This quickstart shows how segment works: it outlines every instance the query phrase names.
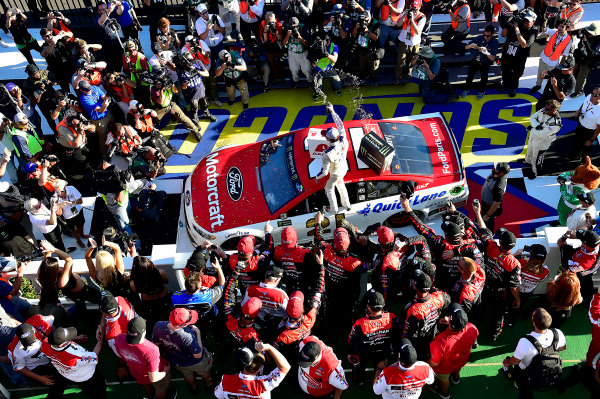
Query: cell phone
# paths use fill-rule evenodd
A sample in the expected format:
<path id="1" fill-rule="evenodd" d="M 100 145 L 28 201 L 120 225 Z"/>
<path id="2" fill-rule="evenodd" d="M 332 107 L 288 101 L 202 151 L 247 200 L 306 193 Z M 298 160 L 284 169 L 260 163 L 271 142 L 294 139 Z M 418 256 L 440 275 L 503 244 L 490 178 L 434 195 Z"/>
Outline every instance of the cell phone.
<path id="1" fill-rule="evenodd" d="M 88 239 L 90 246 L 96 248 L 97 246 L 97 242 L 92 237 L 88 238 Z"/>

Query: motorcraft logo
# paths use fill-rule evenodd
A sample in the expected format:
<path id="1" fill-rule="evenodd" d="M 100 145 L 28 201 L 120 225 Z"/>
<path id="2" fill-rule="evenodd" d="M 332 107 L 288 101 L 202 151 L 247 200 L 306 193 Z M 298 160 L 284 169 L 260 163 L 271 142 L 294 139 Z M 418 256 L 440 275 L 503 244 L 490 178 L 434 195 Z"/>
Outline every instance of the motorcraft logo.
<path id="1" fill-rule="evenodd" d="M 237 201 L 241 198 L 243 191 L 243 180 L 242 175 L 240 171 L 237 167 L 231 167 L 227 173 L 226 178 L 227 190 L 230 197 L 233 201 Z"/>

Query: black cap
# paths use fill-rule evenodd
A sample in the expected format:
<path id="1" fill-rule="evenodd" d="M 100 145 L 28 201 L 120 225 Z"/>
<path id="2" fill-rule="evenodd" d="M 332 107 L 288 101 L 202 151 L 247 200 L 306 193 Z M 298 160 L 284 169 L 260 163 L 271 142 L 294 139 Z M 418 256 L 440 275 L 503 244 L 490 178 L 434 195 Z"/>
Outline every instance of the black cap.
<path id="1" fill-rule="evenodd" d="M 38 66 L 34 64 L 30 64 L 26 66 L 25 71 L 27 74 L 31 74 L 35 73 L 39 71 L 39 67 L 36 67 Z"/>
<path id="2" fill-rule="evenodd" d="M 418 268 L 417 270 L 413 271 L 412 280 L 414 284 L 416 290 L 422 293 L 429 292 L 432 286 L 431 278 Z"/>
<path id="3" fill-rule="evenodd" d="M 547 256 L 547 251 L 546 247 L 540 244 L 533 244 L 530 246 L 529 253 L 531 258 L 545 260 Z"/>
<path id="4" fill-rule="evenodd" d="M 422 271 L 432 279 L 435 274 L 435 266 L 429 261 L 417 256 L 415 256 L 411 261 L 413 270 L 417 270 L 418 269 Z"/>
<path id="5" fill-rule="evenodd" d="M 594 248 L 600 244 L 600 236 L 596 233 L 592 231 L 588 230 L 581 230 L 581 229 L 576 231 L 576 238 L 580 240 L 584 244 L 590 247 Z"/>
<path id="6" fill-rule="evenodd" d="M 580 193 L 582 194 L 578 194 L 577 197 L 581 203 L 584 203 L 591 206 L 595 204 L 595 197 L 593 193 Z"/>
<path id="7" fill-rule="evenodd" d="M 372 310 L 377 311 L 381 310 L 385 307 L 385 302 L 384 298 L 382 294 L 374 290 L 370 290 L 366 295 L 367 299 L 367 304 Z"/>
<path id="8" fill-rule="evenodd" d="M 187 267 L 190 269 L 196 270 L 200 270 L 204 268 L 206 264 L 206 260 L 205 251 L 200 247 L 195 248 L 195 249 L 190 257 L 187 262 Z"/>
<path id="9" fill-rule="evenodd" d="M 456 331 L 462 331 L 466 326 L 468 322 L 468 318 L 466 313 L 463 309 L 461 305 L 456 303 L 450 305 L 449 309 L 450 327 Z"/>
<path id="10" fill-rule="evenodd" d="M 58 346 L 71 341 L 77 336 L 77 331 L 75 327 L 71 327 L 67 328 L 59 327 L 48 337 L 48 340 L 51 345 Z"/>
<path id="11" fill-rule="evenodd" d="M 498 238 L 501 245 L 503 249 L 510 249 L 514 247 L 516 243 L 516 238 L 514 234 L 508 230 L 504 228 L 501 228 L 496 231 L 496 237 Z"/>
<path id="12" fill-rule="evenodd" d="M 110 291 L 104 291 L 101 293 L 100 310 L 107 314 L 112 314 L 118 311 L 118 303 L 116 299 Z"/>
<path id="13" fill-rule="evenodd" d="M 575 66 L 575 60 L 573 56 L 566 56 L 568 57 L 564 58 L 563 62 L 559 64 L 557 68 L 560 69 L 573 69 Z"/>
<path id="14" fill-rule="evenodd" d="M 250 366 L 253 362 L 256 355 L 256 352 L 247 345 L 237 349 L 235 355 L 236 361 L 241 368 L 246 368 Z"/>
<path id="15" fill-rule="evenodd" d="M 78 86 L 79 90 L 84 91 L 86 92 L 91 90 L 91 84 L 86 80 L 80 80 L 78 84 Z"/>
<path id="16" fill-rule="evenodd" d="M 146 322 L 144 318 L 139 317 L 135 317 L 128 322 L 127 330 L 126 341 L 130 344 L 134 345 L 139 344 L 143 337 L 146 330 Z"/>
<path id="17" fill-rule="evenodd" d="M 276 278 L 280 278 L 282 277 L 284 272 L 283 269 L 274 265 L 270 265 L 266 272 L 265 276 L 266 278 L 270 278 L 274 277 Z"/>
<path id="18" fill-rule="evenodd" d="M 441 227 L 445 234 L 448 241 L 450 241 L 453 243 L 459 242 L 461 240 L 462 234 L 460 226 L 455 223 L 448 221 L 444 221 L 441 226 Z"/>
<path id="19" fill-rule="evenodd" d="M 312 365 L 322 352 L 320 345 L 315 341 L 310 341 L 304 345 L 300 351 L 297 356 L 297 362 L 299 366 L 304 368 L 309 367 Z"/>
<path id="20" fill-rule="evenodd" d="M 405 367 L 411 367 L 417 360 L 417 353 L 415 349 L 409 340 L 405 338 L 400 341 L 399 349 L 398 354 L 398 358 L 401 364 Z"/>
<path id="21" fill-rule="evenodd" d="M 449 214 L 444 217 L 444 220 L 447 221 L 457 224 L 459 227 L 464 228 L 464 222 L 463 218 L 455 214 Z"/>
<path id="22" fill-rule="evenodd" d="M 26 348 L 36 342 L 35 332 L 35 328 L 31 325 L 27 323 L 21 323 L 16 329 L 15 333 L 22 345 Z"/>
<path id="23" fill-rule="evenodd" d="M 507 174 L 510 172 L 510 167 L 508 163 L 504 162 L 494 163 L 494 169 L 502 173 Z"/>

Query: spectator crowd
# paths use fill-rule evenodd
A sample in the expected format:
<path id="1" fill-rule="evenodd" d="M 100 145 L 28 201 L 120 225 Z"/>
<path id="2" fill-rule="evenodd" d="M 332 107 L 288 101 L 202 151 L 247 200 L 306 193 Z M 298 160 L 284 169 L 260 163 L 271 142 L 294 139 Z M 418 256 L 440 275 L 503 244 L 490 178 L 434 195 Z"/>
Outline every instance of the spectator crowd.
<path id="1" fill-rule="evenodd" d="M 426 384 L 441 398 L 447 399 L 483 330 L 492 343 L 521 317 L 531 318 L 533 331 L 516 343 L 516 350 L 503 361 L 503 373 L 518 386 L 520 398 L 532 398 L 532 391 L 546 386 L 563 390 L 582 381 L 595 397 L 600 393 L 600 293 L 594 289 L 592 277 L 600 266 L 595 197 L 568 185 L 569 172 L 558 176 L 571 211 L 557 222 L 569 228 L 558 241 L 562 266 L 554 277 L 545 263 L 549 250 L 539 243 L 515 252 L 516 236 L 494 220 L 500 215 L 510 167 L 505 163 L 495 164 L 473 209 L 474 221 L 449 205 L 439 233 L 421 220 L 404 195 L 398 198 L 416 234 L 408 237 L 378 223 L 361 232 L 342 218 L 330 243 L 323 238 L 323 213 L 314 215 L 315 239 L 312 246 L 299 246 L 295 227 L 285 227 L 277 244 L 267 221 L 261 243 L 251 236 L 241 237 L 233 254 L 209 242 L 195 249 L 185 267 L 184 290 L 170 292 L 168 276 L 148 258 L 137 254 L 139 243 L 129 224 L 159 230 L 165 193 L 156 190 L 154 179 L 164 174 L 167 161 L 176 151 L 159 130 L 170 119 L 180 122 L 198 143 L 208 123 L 217 121 L 208 108 L 241 101 L 244 110 L 250 106 L 250 87 L 265 90 L 285 83 L 289 68 L 292 89 L 309 82 L 315 102 L 325 96 L 323 86 L 328 79 L 336 96 L 353 81 L 378 86 L 380 62 L 387 52 L 395 55 L 394 84 L 416 81 L 425 103 L 443 103 L 476 90 L 478 100 L 485 96 L 491 67 L 500 64 L 503 90 L 515 97 L 533 41 L 544 39 L 533 94 L 546 82 L 531 120 L 526 162 L 531 164 L 530 179 L 542 173 L 545 154 L 561 127 L 560 107 L 565 98 L 582 96 L 588 74 L 596 68 L 600 33 L 596 24 L 579 26 L 585 9 L 578 0 L 554 1 L 493 0 L 489 1 L 357 0 L 283 0 L 277 9 L 266 9 L 264 0 L 185 1 L 186 33 L 173 30 L 164 0 L 142 0 L 150 28 L 150 48 L 142 48 L 137 10 L 126 0 L 95 3 L 96 44 L 75 36 L 73 23 L 59 11 L 31 8 L 47 25 L 40 30 L 42 45 L 29 32 L 27 15 L 15 7 L 6 10 L 4 29 L 27 61 L 23 83 L 0 84 L 0 176 L 8 176 L 0 185 L 0 256 L 17 258 L 17 278 L 0 280 L 0 366 L 15 385 L 48 385 L 48 398 L 61 398 L 66 387 L 75 383 L 90 398 L 106 398 L 106 379 L 98 367 L 100 356 L 115 356 L 117 379 L 135 379 L 149 397 L 170 398 L 178 396 L 170 381 L 173 369 L 179 371 L 193 396 L 203 387 L 218 398 L 266 397 L 284 381 L 310 397 L 340 397 L 350 385 L 369 386 L 384 399 L 418 397 Z M 588 307 L 593 331 L 587 358 L 570 377 L 563 375 L 559 354 L 568 344 L 560 329 L 576 306 Z M 575 115 L 578 123 L 570 159 L 589 156 L 600 129 L 600 87 L 595 87 Z M 18 296 L 28 261 L 43 258 L 38 271 L 39 303 L 34 305 Z M 86 235 L 83 196 L 100 193 L 97 206 L 105 211 L 98 234 Z M 91 284 L 73 271 L 72 247 L 65 246 L 63 234 L 71 235 L 85 252 Z M 468 54 L 468 73 L 464 87 L 452 84 L 444 59 Z M 433 12 L 448 13 L 451 23 L 441 36 L 441 52 L 432 48 L 430 30 Z M 86 303 L 97 304 L 101 312 L 94 338 L 79 334 L 74 325 L 89 316 Z M 337 158 L 330 163 L 331 192 L 337 188 L 343 208 L 350 208 Z M 345 353 L 336 353 L 321 337 L 329 336 L 331 327 L 348 338 Z M 344 155 L 342 123 L 335 114 L 337 129 L 326 138 Z M 480 35 L 470 19 L 483 13 L 487 23 Z M 224 374 L 215 367 L 235 358 L 235 373 Z M 46 60 L 47 70 L 36 65 L 30 51 L 35 50 Z M 75 304 L 69 310 L 59 302 L 63 294 Z M 126 272 L 123 257 L 134 257 L 130 273 Z M 549 284 L 545 294 L 533 293 L 542 282 Z M 572 237 L 581 240 L 581 248 L 570 245 Z M 225 96 L 219 96 L 220 81 L 225 85 Z M 338 210 L 335 193 L 330 208 Z M 367 378 L 369 368 L 375 368 L 373 379 Z M 347 379 L 343 364 L 352 366 Z M 32 230 L 45 238 L 36 242 Z"/>

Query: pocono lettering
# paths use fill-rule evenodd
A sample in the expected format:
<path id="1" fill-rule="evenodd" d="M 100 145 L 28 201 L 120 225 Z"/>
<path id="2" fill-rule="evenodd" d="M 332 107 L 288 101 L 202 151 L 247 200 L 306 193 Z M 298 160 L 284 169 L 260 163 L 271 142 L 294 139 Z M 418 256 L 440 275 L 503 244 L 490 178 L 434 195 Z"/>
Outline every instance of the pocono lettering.
<path id="1" fill-rule="evenodd" d="M 217 179 L 216 166 L 218 163 L 218 151 L 208 155 L 206 161 L 206 184 L 208 195 L 208 200 L 210 219 L 212 221 L 211 226 L 212 231 L 216 230 L 214 225 L 221 226 L 224 220 L 224 216 L 220 212 L 219 197 L 217 187 Z"/>
<path id="2" fill-rule="evenodd" d="M 435 144 L 437 148 L 437 155 L 442 163 L 442 170 L 444 174 L 451 174 L 450 167 L 447 156 L 445 155 L 445 151 L 442 142 L 438 128 L 437 123 L 433 122 L 430 125 L 431 131 L 435 139 Z"/>

